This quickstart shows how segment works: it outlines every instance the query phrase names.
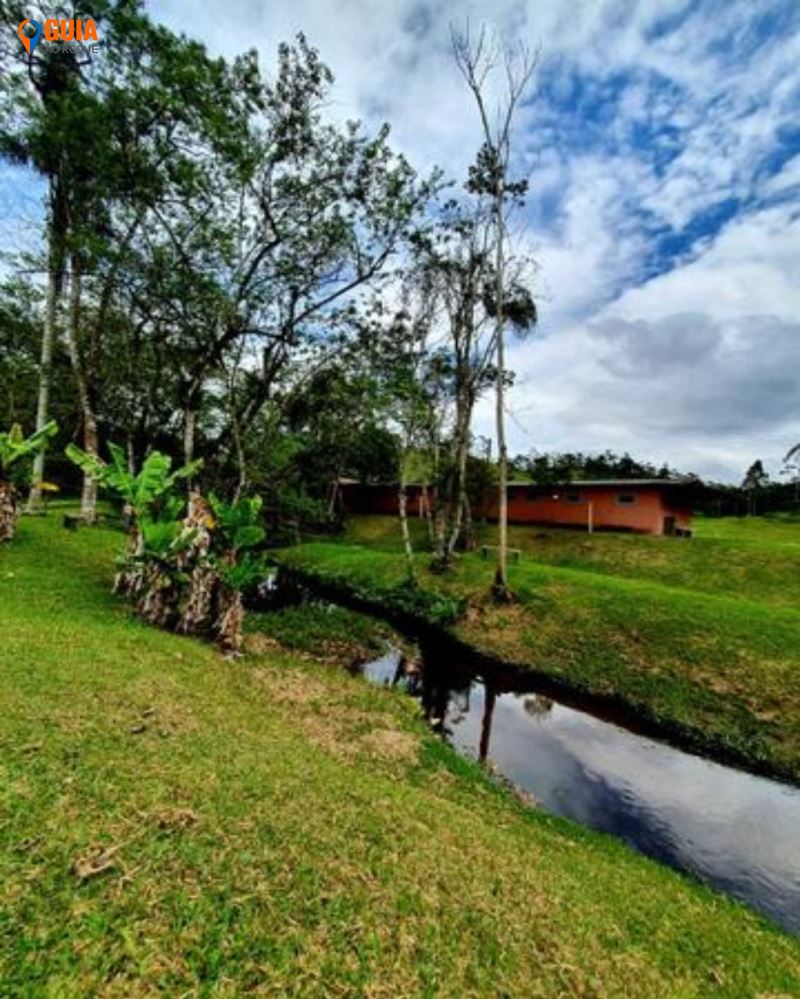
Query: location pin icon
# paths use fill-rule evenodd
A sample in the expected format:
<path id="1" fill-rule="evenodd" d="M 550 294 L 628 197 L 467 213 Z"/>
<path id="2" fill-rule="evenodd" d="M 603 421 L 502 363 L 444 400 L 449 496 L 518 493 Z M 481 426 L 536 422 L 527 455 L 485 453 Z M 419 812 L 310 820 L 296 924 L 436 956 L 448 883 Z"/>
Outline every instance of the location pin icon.
<path id="1" fill-rule="evenodd" d="M 18 30 L 18 34 L 31 60 L 32 60 L 35 48 L 42 34 L 42 28 L 40 23 L 33 19 L 25 19 L 20 24 Z M 24 29 L 29 23 L 34 27 L 35 31 L 31 37 L 24 33 Z"/>

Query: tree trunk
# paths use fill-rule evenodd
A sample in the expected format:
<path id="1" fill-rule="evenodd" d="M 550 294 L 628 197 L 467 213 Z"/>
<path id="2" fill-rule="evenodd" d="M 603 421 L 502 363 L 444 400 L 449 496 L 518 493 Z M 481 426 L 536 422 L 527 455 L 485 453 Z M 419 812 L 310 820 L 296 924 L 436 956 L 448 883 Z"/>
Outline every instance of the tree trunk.
<path id="1" fill-rule="evenodd" d="M 4 480 L 0 480 L 0 543 L 13 540 L 16 531 L 17 511 L 16 493 L 12 483 Z"/>
<path id="2" fill-rule="evenodd" d="M 183 415 L 184 419 L 183 434 L 183 443 L 184 463 L 189 464 L 194 460 L 197 418 L 196 405 L 193 396 L 189 395 L 184 405 Z M 191 492 L 192 487 L 191 480 L 187 480 L 187 486 Z"/>
<path id="3" fill-rule="evenodd" d="M 226 652 L 236 654 L 240 652 L 243 642 L 243 627 L 245 615 L 241 592 L 223 586 L 220 598 L 220 614 L 216 624 L 217 640 L 220 647 Z"/>
<path id="4" fill-rule="evenodd" d="M 452 524 L 448 541 L 446 553 L 448 560 L 452 559 L 462 529 L 467 501 L 466 477 L 469 446 L 469 430 L 471 421 L 472 409 L 469 399 L 463 398 L 459 407 L 461 411 L 457 420 L 455 439 L 455 469 L 454 499 Z"/>
<path id="5" fill-rule="evenodd" d="M 498 536 L 497 559 L 494 588 L 495 596 L 501 599 L 507 599 L 509 594 L 507 570 L 507 520 L 508 516 L 507 501 L 507 447 L 505 433 L 504 404 L 504 375 L 505 369 L 504 346 L 504 337 L 502 329 L 498 335 L 497 352 L 497 376 L 498 380 L 496 400 L 496 414 L 498 453 Z"/>
<path id="6" fill-rule="evenodd" d="M 428 486 L 425 482 L 421 487 L 421 501 L 427 526 L 428 536 L 431 547 L 433 547 L 434 537 L 434 532 L 431 511 L 431 506 L 429 497 Z"/>
<path id="7" fill-rule="evenodd" d="M 398 495 L 398 506 L 404 550 L 407 566 L 408 575 L 410 579 L 414 579 L 414 571 L 413 550 L 410 533 L 407 514 L 407 490 L 404 478 L 401 478 Z"/>
<path id="8" fill-rule="evenodd" d="M 332 483 L 331 488 L 330 500 L 328 506 L 328 520 L 332 522 L 336 514 L 339 497 L 339 483 L 340 473 L 337 471 L 336 475 Z"/>
<path id="9" fill-rule="evenodd" d="M 63 207 L 59 193 L 59 183 L 55 179 L 50 186 L 51 209 L 52 215 L 49 235 L 48 284 L 40 358 L 39 381 L 35 431 L 40 431 L 49 421 L 49 403 L 52 372 L 52 360 L 59 301 L 62 287 L 64 258 L 63 251 Z M 41 484 L 44 480 L 45 466 L 45 447 L 34 456 L 32 480 L 27 507 L 29 513 L 40 513 L 42 506 L 42 493 Z"/>
<path id="10" fill-rule="evenodd" d="M 464 505 L 464 549 L 467 551 L 474 551 L 477 546 L 477 542 L 470 501 L 468 496 L 465 490 Z"/>
<path id="11" fill-rule="evenodd" d="M 499 186 L 496 196 L 496 222 L 497 230 L 495 292 L 497 319 L 496 342 L 497 371 L 496 400 L 496 432 L 498 448 L 498 531 L 497 562 L 493 592 L 496 598 L 507 601 L 510 597 L 507 568 L 507 492 L 508 460 L 505 427 L 505 385 L 504 274 L 505 263 L 504 254 L 505 225 L 503 201 L 504 197 L 503 187 Z"/>
<path id="12" fill-rule="evenodd" d="M 442 489 L 438 484 L 434 489 L 434 506 L 432 519 L 433 527 L 433 557 L 431 568 L 438 572 L 447 568 L 447 560 L 446 556 L 447 546 L 447 519 L 445 505 L 442 498 Z"/>
<path id="13" fill-rule="evenodd" d="M 216 568 L 206 562 L 211 545 L 211 508 L 201 493 L 191 492 L 189 499 L 187 513 L 183 521 L 183 529 L 192 534 L 191 544 L 178 556 L 177 565 L 179 570 L 190 573 L 189 591 L 179 619 L 178 630 L 187 634 L 203 635 L 212 631 L 214 624 L 214 605 L 219 589 L 219 574 Z"/>
<path id="14" fill-rule="evenodd" d="M 90 374 L 87 370 L 81 347 L 81 283 L 82 279 L 80 262 L 74 255 L 71 259 L 68 327 L 68 343 L 71 364 L 75 378 L 83 425 L 83 448 L 88 454 L 99 458 L 98 422 L 92 403 L 89 382 Z M 84 473 L 81 506 L 81 516 L 88 523 L 95 523 L 96 517 L 97 481 L 91 476 Z"/>

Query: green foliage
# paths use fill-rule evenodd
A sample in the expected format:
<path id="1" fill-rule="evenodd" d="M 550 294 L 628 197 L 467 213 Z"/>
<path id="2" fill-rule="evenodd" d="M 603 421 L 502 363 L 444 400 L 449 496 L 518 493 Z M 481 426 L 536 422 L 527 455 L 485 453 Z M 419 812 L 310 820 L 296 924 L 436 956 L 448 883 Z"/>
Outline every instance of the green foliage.
<path id="1" fill-rule="evenodd" d="M 168 513 L 175 513 L 175 502 L 169 496 L 177 483 L 194 475 L 202 468 L 202 460 L 190 463 L 172 472 L 172 458 L 157 451 L 151 452 L 145 459 L 139 472 L 135 474 L 129 470 L 124 449 L 110 442 L 109 447 L 112 462 L 106 463 L 96 457 L 88 454 L 73 444 L 67 445 L 66 454 L 81 470 L 95 479 L 102 486 L 129 505 L 135 516 L 140 517 L 152 512 L 158 501 L 162 500 L 169 505 Z"/>
<path id="2" fill-rule="evenodd" d="M 197 532 L 185 528 L 181 521 L 166 519 L 156 520 L 144 517 L 140 520 L 139 525 L 141 540 L 141 550 L 132 556 L 130 560 L 146 563 L 153 561 L 159 562 L 164 568 L 173 565 L 178 556 L 190 549 Z"/>
<path id="3" fill-rule="evenodd" d="M 228 564 L 224 560 L 214 559 L 214 564 L 223 583 L 232 590 L 242 592 L 251 589 L 264 579 L 267 569 L 267 562 L 264 557 L 254 556 L 248 552 L 243 555 L 233 564 Z"/>
<path id="4" fill-rule="evenodd" d="M 230 550 L 237 553 L 245 549 L 252 548 L 262 543 L 266 536 L 265 530 L 259 523 L 263 502 L 260 496 L 242 498 L 232 503 L 227 503 L 212 493 L 208 497 L 215 521 L 215 547 L 222 551 Z"/>
<path id="5" fill-rule="evenodd" d="M 43 448 L 48 440 L 56 434 L 58 429 L 55 421 L 51 421 L 40 430 L 26 438 L 20 426 L 15 424 L 9 432 L 0 433 L 0 473 L 7 474 L 13 466 L 24 459 L 33 455 Z"/>
<path id="6" fill-rule="evenodd" d="M 204 518 L 205 523 L 194 525 L 193 518 L 181 519 L 187 500 L 175 494 L 176 485 L 198 471 L 202 462 L 192 462 L 173 472 L 171 458 L 156 451 L 147 456 L 138 473 L 130 472 L 122 448 L 110 443 L 111 463 L 106 463 L 72 445 L 66 451 L 72 461 L 130 507 L 135 523 L 116 584 L 119 592 L 131 594 L 140 613 L 153 623 L 178 627 L 192 634 L 214 634 L 217 612 L 223 599 L 222 586 L 236 595 L 260 582 L 266 571 L 265 561 L 248 551 L 262 543 L 267 533 L 259 522 L 263 503 L 260 497 L 244 497 L 231 504 L 212 494 L 209 501 L 211 515 Z M 242 637 L 238 630 L 231 636 L 237 648 Z M 155 589 L 159 599 L 150 599 Z M 164 584 L 168 579 L 170 585 L 168 593 Z"/>

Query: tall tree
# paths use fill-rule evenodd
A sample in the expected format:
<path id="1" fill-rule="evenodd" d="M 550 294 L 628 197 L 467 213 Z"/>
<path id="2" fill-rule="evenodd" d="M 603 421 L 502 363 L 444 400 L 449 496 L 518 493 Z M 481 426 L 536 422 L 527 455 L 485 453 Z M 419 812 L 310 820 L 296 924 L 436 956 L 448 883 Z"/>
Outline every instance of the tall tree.
<path id="1" fill-rule="evenodd" d="M 749 467 L 742 483 L 742 487 L 747 495 L 748 513 L 749 516 L 755 515 L 757 511 L 757 498 L 759 491 L 763 490 L 769 480 L 769 476 L 764 468 L 762 460 L 758 459 Z"/>
<path id="2" fill-rule="evenodd" d="M 476 193 L 488 195 L 491 201 L 494 231 L 494 276 L 496 383 L 496 431 L 498 450 L 498 531 L 497 562 L 493 592 L 496 598 L 504 601 L 510 599 L 507 565 L 507 503 L 508 457 L 505 426 L 505 391 L 506 385 L 505 334 L 508 317 L 507 302 L 509 296 L 508 261 L 509 214 L 519 205 L 527 189 L 527 181 L 511 179 L 513 129 L 516 116 L 526 96 L 537 61 L 526 48 L 495 44 L 484 29 L 474 42 L 468 30 L 461 34 L 453 34 L 453 50 L 455 61 L 475 101 L 483 137 L 483 144 L 471 172 L 469 187 Z M 491 78 L 498 68 L 504 73 L 505 85 L 503 96 L 495 113 L 490 109 L 488 89 Z M 535 309 L 530 318 L 531 323 L 536 321 Z"/>

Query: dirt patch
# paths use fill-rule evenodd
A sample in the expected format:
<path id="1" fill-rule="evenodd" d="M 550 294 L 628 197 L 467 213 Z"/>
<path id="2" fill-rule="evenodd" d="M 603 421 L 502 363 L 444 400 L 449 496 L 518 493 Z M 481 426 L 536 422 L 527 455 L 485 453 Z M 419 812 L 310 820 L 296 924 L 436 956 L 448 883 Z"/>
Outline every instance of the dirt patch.
<path id="1" fill-rule="evenodd" d="M 307 675 L 295 673 L 289 670 L 278 672 L 257 668 L 252 672 L 256 680 L 268 690 L 271 699 L 277 704 L 294 706 L 315 704 L 330 698 L 330 690 L 321 682 Z"/>
<path id="2" fill-rule="evenodd" d="M 81 881 L 86 881 L 112 870 L 117 865 L 114 856 L 120 850 L 121 846 L 106 848 L 100 845 L 94 845 L 83 855 L 76 857 L 73 861 L 70 870 L 73 875 Z"/>
<path id="3" fill-rule="evenodd" d="M 412 764 L 417 761 L 419 740 L 414 734 L 396 728 L 391 714 L 374 710 L 366 710 L 355 704 L 348 703 L 346 695 L 308 673 L 258 667 L 253 670 L 254 679 L 264 687 L 268 697 L 275 706 L 289 709 L 292 719 L 304 736 L 317 746 L 338 759 L 348 761 L 366 757 L 378 762 L 393 764 Z"/>
<path id="4" fill-rule="evenodd" d="M 254 633 L 246 636 L 245 643 L 245 650 L 250 653 L 257 654 L 266 654 L 272 652 L 279 651 L 283 648 L 277 640 L 269 637 L 261 633 Z"/>
<path id="5" fill-rule="evenodd" d="M 246 652 L 255 655 L 268 655 L 276 653 L 288 654 L 301 661 L 332 666 L 349 666 L 354 663 L 367 660 L 378 655 L 379 650 L 361 641 L 330 638 L 321 638 L 312 652 L 281 643 L 279 640 L 261 633 L 253 633 L 246 638 Z"/>
<path id="6" fill-rule="evenodd" d="M 391 728 L 384 728 L 374 730 L 361 738 L 359 742 L 369 756 L 376 756 L 387 760 L 408 763 L 416 762 L 418 754 L 418 738 L 410 733 Z"/>
<path id="7" fill-rule="evenodd" d="M 170 832 L 184 830 L 196 824 L 199 820 L 199 816 L 192 809 L 186 808 L 169 808 L 159 810 L 153 813 L 151 817 L 156 826 L 161 830 Z"/>

